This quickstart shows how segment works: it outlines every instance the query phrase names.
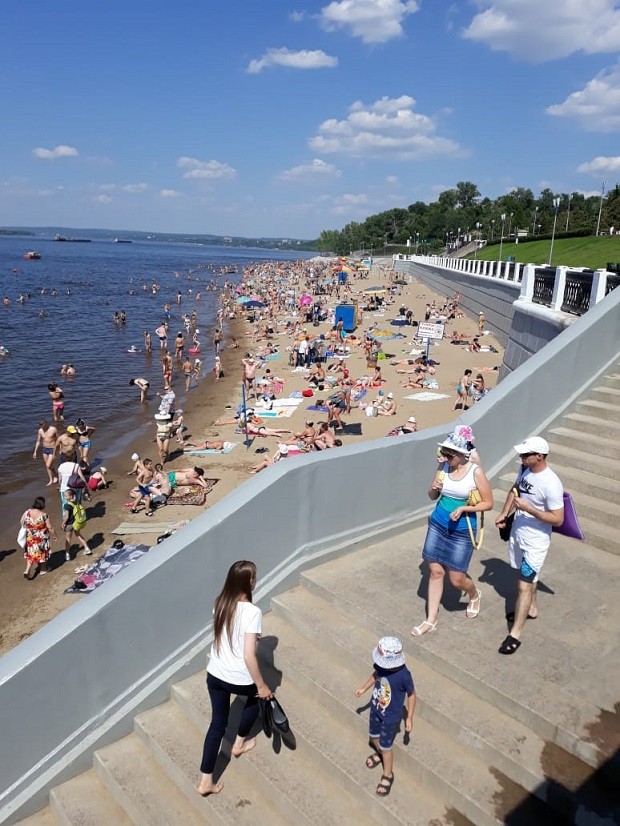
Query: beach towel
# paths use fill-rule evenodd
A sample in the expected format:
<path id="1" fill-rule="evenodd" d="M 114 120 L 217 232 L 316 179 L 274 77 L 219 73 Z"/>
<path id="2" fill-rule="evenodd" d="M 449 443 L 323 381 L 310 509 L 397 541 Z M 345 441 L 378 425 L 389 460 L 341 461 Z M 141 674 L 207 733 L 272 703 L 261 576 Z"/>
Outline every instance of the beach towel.
<path id="1" fill-rule="evenodd" d="M 302 402 L 303 398 L 300 390 L 300 395 L 298 396 L 282 397 L 284 398 L 272 400 L 273 408 L 290 407 L 296 407 Z"/>
<path id="2" fill-rule="evenodd" d="M 449 395 L 427 391 L 422 391 L 403 397 L 408 400 L 425 401 L 432 401 L 442 399 L 449 398 Z"/>
<path id="3" fill-rule="evenodd" d="M 203 505 L 208 494 L 219 480 L 217 479 L 204 479 L 207 484 L 207 489 L 197 485 L 183 486 L 176 488 L 168 498 L 167 505 Z"/>
<path id="4" fill-rule="evenodd" d="M 337 427 L 337 422 L 331 422 L 334 427 L 334 431 L 346 435 L 362 435 L 362 423 L 355 423 L 345 424 L 343 428 L 339 429 Z"/>
<path id="5" fill-rule="evenodd" d="M 99 559 L 75 580 L 74 584 L 64 591 L 68 594 L 85 594 L 90 593 L 109 580 L 121 570 L 127 567 L 150 551 L 151 547 L 139 544 L 126 544 L 123 548 L 117 549 L 112 547 Z"/>
<path id="6" fill-rule="evenodd" d="M 358 402 L 362 399 L 368 394 L 368 390 L 365 388 L 361 388 L 356 390 L 352 390 L 351 396 L 352 402 Z"/>
<path id="7" fill-rule="evenodd" d="M 279 353 L 275 353 L 262 357 L 261 357 L 263 361 L 273 361 L 278 360 L 282 358 L 282 355 Z"/>
<path id="8" fill-rule="evenodd" d="M 292 391 L 289 398 L 297 398 L 302 399 L 302 391 L 298 390 L 294 391 Z"/>
<path id="9" fill-rule="evenodd" d="M 327 407 L 325 406 L 309 405 L 306 409 L 309 411 L 322 413 L 326 414 L 329 412 Z"/>
<path id="10" fill-rule="evenodd" d="M 258 408 L 256 408 L 256 412 L 258 416 L 262 419 L 268 418 L 272 419 L 275 418 L 279 418 L 290 417 L 295 412 L 295 408 L 283 408 L 276 410 L 261 410 Z"/>
<path id="11" fill-rule="evenodd" d="M 164 521 L 158 521 L 151 519 L 144 522 L 134 521 L 136 522 L 123 522 L 116 528 L 111 531 L 112 534 L 119 535 L 150 533 L 164 533 L 171 530 L 175 530 L 187 523 L 188 520 Z"/>
<path id="12" fill-rule="evenodd" d="M 186 455 L 201 456 L 211 454 L 229 454 L 240 442 L 224 442 L 225 446 L 222 450 L 208 449 L 203 449 L 185 448 L 184 452 Z"/>

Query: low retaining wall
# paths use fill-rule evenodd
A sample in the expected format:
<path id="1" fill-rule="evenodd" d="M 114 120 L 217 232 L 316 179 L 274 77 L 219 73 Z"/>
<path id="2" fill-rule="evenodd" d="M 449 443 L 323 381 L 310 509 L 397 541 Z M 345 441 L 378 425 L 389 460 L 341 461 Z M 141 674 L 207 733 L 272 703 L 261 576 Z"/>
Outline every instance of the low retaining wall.
<path id="1" fill-rule="evenodd" d="M 281 463 L 249 481 L 99 590 L 83 598 L 0 660 L 0 823 L 11 822 L 43 805 L 49 788 L 88 766 L 94 749 L 132 729 L 135 712 L 163 701 L 171 683 L 203 666 L 205 646 L 210 637 L 212 605 L 231 563 L 238 558 L 252 558 L 260 568 L 256 600 L 266 607 L 270 597 L 290 586 L 302 568 L 312 564 L 323 555 L 344 553 L 353 546 L 411 527 L 428 513 L 427 485 L 435 467 L 436 444 L 446 429 L 436 428 L 411 436 L 386 439 Z M 460 419 L 474 427 L 478 446 L 491 477 L 502 468 L 511 452 L 511 445 L 553 420 L 620 353 L 620 289 L 576 322 Z"/>

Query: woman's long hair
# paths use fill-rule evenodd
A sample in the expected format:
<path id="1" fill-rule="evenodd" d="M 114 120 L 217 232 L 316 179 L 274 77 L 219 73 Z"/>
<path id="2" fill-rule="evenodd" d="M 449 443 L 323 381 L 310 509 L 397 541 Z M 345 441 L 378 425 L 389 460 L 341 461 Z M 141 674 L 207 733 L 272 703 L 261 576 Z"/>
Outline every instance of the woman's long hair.
<path id="1" fill-rule="evenodd" d="M 241 560 L 234 563 L 229 569 L 223 589 L 215 600 L 214 619 L 214 640 L 215 650 L 218 652 L 223 632 L 225 632 L 232 647 L 232 639 L 233 623 L 237 604 L 241 597 L 245 597 L 248 602 L 252 602 L 252 588 L 256 579 L 256 566 L 252 561 Z"/>

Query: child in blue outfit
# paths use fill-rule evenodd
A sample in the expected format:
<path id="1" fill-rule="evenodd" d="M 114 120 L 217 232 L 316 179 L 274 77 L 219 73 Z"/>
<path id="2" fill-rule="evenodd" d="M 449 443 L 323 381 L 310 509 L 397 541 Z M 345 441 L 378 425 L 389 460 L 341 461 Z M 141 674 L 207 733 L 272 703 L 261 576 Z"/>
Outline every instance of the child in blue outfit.
<path id="1" fill-rule="evenodd" d="M 407 714 L 405 722 L 405 732 L 411 732 L 416 699 L 412 674 L 406 666 L 401 641 L 395 637 L 382 637 L 372 653 L 374 671 L 364 684 L 354 692 L 356 697 L 361 697 L 369 688 L 373 687 L 369 723 L 369 732 L 370 744 L 374 750 L 366 760 L 366 766 L 371 769 L 382 763 L 383 771 L 381 779 L 376 789 L 376 794 L 380 796 L 389 796 L 394 779 L 392 746 L 401 721 L 404 702 L 407 696 Z"/>

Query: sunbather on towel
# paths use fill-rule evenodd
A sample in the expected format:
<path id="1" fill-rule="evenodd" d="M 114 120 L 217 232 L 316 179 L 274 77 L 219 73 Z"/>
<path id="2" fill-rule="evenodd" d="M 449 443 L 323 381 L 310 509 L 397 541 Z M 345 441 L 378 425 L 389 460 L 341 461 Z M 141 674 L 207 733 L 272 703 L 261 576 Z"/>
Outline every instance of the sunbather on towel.
<path id="1" fill-rule="evenodd" d="M 206 439 L 201 442 L 187 442 L 185 448 L 193 450 L 223 450 L 226 445 L 231 443 L 220 440 L 212 440 Z"/>
<path id="2" fill-rule="evenodd" d="M 183 469 L 168 472 L 168 477 L 172 491 L 179 486 L 191 486 L 196 485 L 208 489 L 208 486 L 204 477 L 204 469 L 199 467 Z"/>

